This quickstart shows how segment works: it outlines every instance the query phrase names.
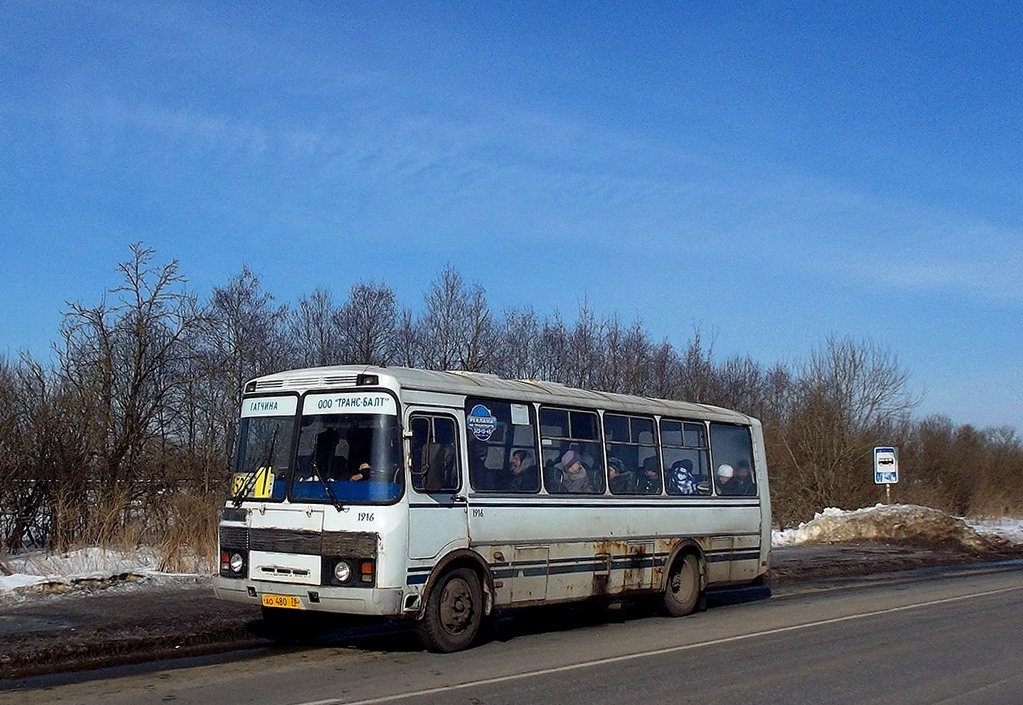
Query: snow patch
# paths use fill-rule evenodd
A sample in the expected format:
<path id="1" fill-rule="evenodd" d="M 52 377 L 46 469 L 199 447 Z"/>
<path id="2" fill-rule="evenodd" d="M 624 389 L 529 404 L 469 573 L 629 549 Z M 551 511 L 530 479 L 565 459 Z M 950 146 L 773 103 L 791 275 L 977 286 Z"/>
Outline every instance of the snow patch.
<path id="1" fill-rule="evenodd" d="M 1013 519 L 970 521 L 952 516 L 931 508 L 915 505 L 889 505 L 879 504 L 872 507 L 848 511 L 830 507 L 816 514 L 813 519 L 794 528 L 773 531 L 772 543 L 775 547 L 811 543 L 834 543 L 860 541 L 911 542 L 929 545 L 958 545 L 975 551 L 987 551 L 1023 542 L 1023 520 Z"/>
<path id="2" fill-rule="evenodd" d="M 58 554 L 36 551 L 0 557 L 0 598 L 13 598 L 39 594 L 64 593 L 74 590 L 105 588 L 111 585 L 144 582 L 164 585 L 168 579 L 181 578 L 192 580 L 204 573 L 173 574 L 159 570 L 159 558 L 152 549 L 143 548 L 130 552 L 118 551 L 96 547 L 90 547 Z M 205 568 L 208 576 L 208 561 L 198 561 L 196 566 Z"/>

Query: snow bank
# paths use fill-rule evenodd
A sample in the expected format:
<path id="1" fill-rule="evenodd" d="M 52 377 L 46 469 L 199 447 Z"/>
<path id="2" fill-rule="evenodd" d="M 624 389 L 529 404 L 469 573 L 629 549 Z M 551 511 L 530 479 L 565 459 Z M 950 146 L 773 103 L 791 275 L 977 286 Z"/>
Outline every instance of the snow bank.
<path id="1" fill-rule="evenodd" d="M 970 522 L 927 507 L 912 505 L 889 505 L 879 504 L 872 507 L 849 511 L 833 508 L 829 508 L 815 515 L 814 519 L 793 529 L 777 530 L 773 532 L 772 542 L 775 547 L 808 543 L 833 543 L 859 541 L 881 541 L 912 542 L 934 545 L 959 545 L 972 550 L 983 551 L 1023 542 L 1023 520 L 990 520 Z"/>
<path id="2" fill-rule="evenodd" d="M 60 554 L 33 551 L 11 556 L 0 556 L 0 598 L 22 595 L 66 592 L 76 588 L 106 587 L 118 583 L 149 582 L 159 583 L 178 577 L 195 578 L 198 574 L 173 574 L 158 570 L 158 556 L 150 549 L 142 548 L 130 553 L 91 547 Z"/>

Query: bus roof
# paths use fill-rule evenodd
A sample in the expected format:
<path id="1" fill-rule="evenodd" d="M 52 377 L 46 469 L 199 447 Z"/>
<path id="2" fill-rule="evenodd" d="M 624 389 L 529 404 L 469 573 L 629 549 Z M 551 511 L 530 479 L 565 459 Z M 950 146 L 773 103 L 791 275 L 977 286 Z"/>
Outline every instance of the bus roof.
<path id="1" fill-rule="evenodd" d="M 254 378 L 246 387 L 247 394 L 286 390 L 299 392 L 316 389 L 347 388 L 354 386 L 359 375 L 376 375 L 381 385 L 407 390 L 498 398 L 571 406 L 593 406 L 612 411 L 643 412 L 665 416 L 703 418 L 733 423 L 760 425 L 756 419 L 738 412 L 711 405 L 575 388 L 554 382 L 535 380 L 512 380 L 485 373 L 458 371 L 435 371 L 401 367 L 382 367 L 362 365 L 340 365 L 289 370 Z"/>

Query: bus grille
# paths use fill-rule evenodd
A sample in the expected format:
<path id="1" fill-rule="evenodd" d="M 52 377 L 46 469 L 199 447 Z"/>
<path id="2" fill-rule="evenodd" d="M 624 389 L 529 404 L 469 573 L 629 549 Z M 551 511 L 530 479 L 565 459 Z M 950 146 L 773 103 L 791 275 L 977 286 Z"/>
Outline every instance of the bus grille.
<path id="1" fill-rule="evenodd" d="M 250 546 L 251 550 L 285 553 L 315 555 L 319 555 L 321 542 L 319 533 L 271 529 L 269 530 L 250 530 Z"/>
<path id="2" fill-rule="evenodd" d="M 345 533 L 339 532 L 326 532 L 322 533 L 276 529 L 250 529 L 243 527 L 221 526 L 219 530 L 220 546 L 241 549 L 248 549 L 258 551 L 310 555 L 339 556 L 358 558 L 375 558 L 377 554 L 377 534 L 358 532 Z"/>
<path id="3" fill-rule="evenodd" d="M 247 527 L 221 526 L 219 530 L 219 539 L 221 547 L 229 547 L 233 549 L 245 550 L 248 549 L 249 533 Z"/>

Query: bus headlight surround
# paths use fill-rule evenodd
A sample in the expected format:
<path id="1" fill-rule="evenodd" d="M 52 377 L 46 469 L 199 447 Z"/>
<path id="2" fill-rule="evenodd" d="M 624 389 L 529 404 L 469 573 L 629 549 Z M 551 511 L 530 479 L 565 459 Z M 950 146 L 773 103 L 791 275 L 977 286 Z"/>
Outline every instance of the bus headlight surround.
<path id="1" fill-rule="evenodd" d="M 334 577 L 336 581 L 343 584 L 348 582 L 352 575 L 352 568 L 349 562 L 344 560 L 339 560 L 335 565 L 333 571 Z"/>
<path id="2" fill-rule="evenodd" d="M 242 549 L 222 548 L 220 553 L 219 574 L 221 577 L 232 578 L 242 578 L 246 577 L 246 573 L 248 558 L 248 552 Z"/>

